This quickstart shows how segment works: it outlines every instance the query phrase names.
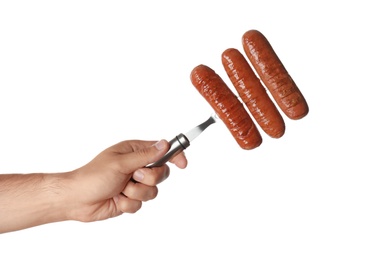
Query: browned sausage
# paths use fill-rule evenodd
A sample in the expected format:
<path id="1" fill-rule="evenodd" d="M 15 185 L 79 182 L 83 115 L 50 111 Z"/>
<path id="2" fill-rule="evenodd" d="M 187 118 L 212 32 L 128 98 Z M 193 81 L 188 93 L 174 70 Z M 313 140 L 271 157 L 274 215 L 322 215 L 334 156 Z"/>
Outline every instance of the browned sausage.
<path id="1" fill-rule="evenodd" d="M 300 119 L 307 115 L 309 109 L 306 100 L 276 54 L 266 37 L 260 32 L 256 30 L 248 30 L 242 37 L 242 42 L 245 53 L 263 82 L 270 92 L 280 108 L 290 119 Z"/>
<path id="2" fill-rule="evenodd" d="M 192 83 L 199 92 L 211 106 L 219 117 L 225 124 L 241 148 L 248 150 L 258 147 L 262 142 L 262 138 L 255 124 L 241 102 L 239 100 L 218 74 L 213 70 L 207 66 L 203 65 L 199 65 L 193 69 L 190 76 Z"/>
<path id="3" fill-rule="evenodd" d="M 265 88 L 261 83 L 260 79 L 256 75 L 244 56 L 237 49 L 232 48 L 225 50 L 222 54 L 222 63 L 233 85 L 244 103 L 263 131 L 273 138 L 280 138 L 285 133 L 285 123 L 279 111 L 267 93 Z"/>

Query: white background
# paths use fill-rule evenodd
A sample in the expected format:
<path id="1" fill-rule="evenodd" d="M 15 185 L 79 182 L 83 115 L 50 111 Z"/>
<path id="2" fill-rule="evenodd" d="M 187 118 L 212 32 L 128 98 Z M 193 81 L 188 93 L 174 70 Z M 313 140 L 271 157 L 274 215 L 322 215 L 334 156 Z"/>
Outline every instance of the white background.
<path id="1" fill-rule="evenodd" d="M 245 151 L 239 148 L 223 123 L 214 124 L 185 151 L 190 163 L 184 171 L 171 165 L 171 177 L 159 186 L 159 196 L 154 200 L 146 203 L 138 213 L 95 223 L 61 222 L 0 235 L 0 259 L 212 259 L 352 259 L 365 259 L 365 202 L 363 102 L 364 76 L 364 16 L 360 1 L 196 1 L 63 1 L 0 1 L 0 173 L 61 172 L 75 169 L 87 163 L 102 150 L 120 141 L 130 139 L 169 139 L 206 119 L 211 114 L 211 108 L 190 83 L 190 72 L 197 64 L 209 65 L 230 85 L 219 56 L 228 47 L 241 49 L 241 35 L 249 29 L 257 29 L 265 34 L 309 103 L 310 111 L 306 118 L 296 121 L 286 119 L 286 134 L 275 141 L 263 133 L 263 144 L 255 150 Z"/>

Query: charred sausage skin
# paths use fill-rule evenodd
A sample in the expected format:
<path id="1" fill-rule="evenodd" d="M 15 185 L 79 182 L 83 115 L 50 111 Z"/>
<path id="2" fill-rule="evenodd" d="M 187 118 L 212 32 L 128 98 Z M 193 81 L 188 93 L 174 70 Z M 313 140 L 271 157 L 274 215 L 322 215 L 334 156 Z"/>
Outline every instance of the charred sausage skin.
<path id="1" fill-rule="evenodd" d="M 246 59 L 241 52 L 233 48 L 229 48 L 224 51 L 221 56 L 223 66 L 226 72 L 237 92 L 256 121 L 265 133 L 274 138 L 280 138 L 285 132 L 285 123 L 279 111 L 267 93 L 265 88 L 261 83 L 260 79 L 258 78 Z"/>
<path id="2" fill-rule="evenodd" d="M 208 66 L 204 65 L 197 65 L 191 72 L 190 78 L 192 83 L 198 91 L 212 107 L 218 116 L 225 124 L 240 147 L 247 150 L 253 149 L 259 146 L 262 142 L 262 138 L 255 124 L 241 102 L 239 100 L 218 74 Z"/>
<path id="3" fill-rule="evenodd" d="M 308 105 L 304 97 L 284 66 L 267 39 L 259 30 L 248 30 L 242 37 L 242 42 L 243 48 L 248 58 L 264 84 L 268 89 L 278 105 L 288 118 L 293 119 L 300 119 L 307 115 L 309 111 Z"/>

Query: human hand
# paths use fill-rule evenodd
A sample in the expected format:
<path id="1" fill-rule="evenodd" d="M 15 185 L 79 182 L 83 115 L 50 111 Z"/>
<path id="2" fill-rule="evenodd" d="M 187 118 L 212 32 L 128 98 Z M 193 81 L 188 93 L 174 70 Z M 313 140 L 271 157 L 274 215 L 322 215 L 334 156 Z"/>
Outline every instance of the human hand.
<path id="1" fill-rule="evenodd" d="M 131 140 L 121 142 L 108 148 L 95 157 L 94 159 L 84 166 L 71 172 L 67 173 L 69 182 L 67 186 L 70 208 L 67 218 L 69 219 L 87 222 L 106 219 L 120 215 L 124 213 L 134 213 L 140 209 L 143 201 L 147 201 L 153 199 L 157 196 L 158 190 L 156 185 L 162 182 L 169 176 L 170 168 L 166 164 L 160 167 L 146 168 L 145 166 L 160 159 L 169 150 L 169 144 L 165 139 L 158 142 L 151 141 Z M 187 160 L 184 153 L 180 153 L 170 161 L 183 170 L 187 165 Z"/>

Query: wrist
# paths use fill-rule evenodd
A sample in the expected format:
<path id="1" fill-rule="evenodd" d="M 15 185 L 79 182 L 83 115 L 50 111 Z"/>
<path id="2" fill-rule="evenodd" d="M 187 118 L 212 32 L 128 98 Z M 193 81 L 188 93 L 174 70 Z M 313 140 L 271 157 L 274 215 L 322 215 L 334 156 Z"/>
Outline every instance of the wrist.
<path id="1" fill-rule="evenodd" d="M 59 174 L 57 184 L 57 188 L 59 192 L 59 196 L 57 200 L 60 203 L 56 210 L 61 210 L 60 215 L 62 217 L 61 221 L 64 220 L 71 220 L 85 222 L 90 222 L 89 215 L 91 214 L 88 209 L 89 201 L 86 199 L 88 196 L 84 194 L 92 195 L 88 192 L 87 186 L 88 181 L 82 178 L 82 170 L 80 173 L 80 168 L 76 170 Z"/>
<path id="2" fill-rule="evenodd" d="M 73 202 L 73 192 L 69 184 L 72 183 L 71 172 L 65 172 L 63 173 L 47 174 L 44 176 L 47 180 L 45 190 L 46 188 L 46 193 L 49 197 L 49 201 L 52 205 L 50 207 L 51 210 L 48 212 L 51 222 L 56 222 L 70 220 L 74 220 L 70 217 L 73 207 L 74 207 Z"/>

